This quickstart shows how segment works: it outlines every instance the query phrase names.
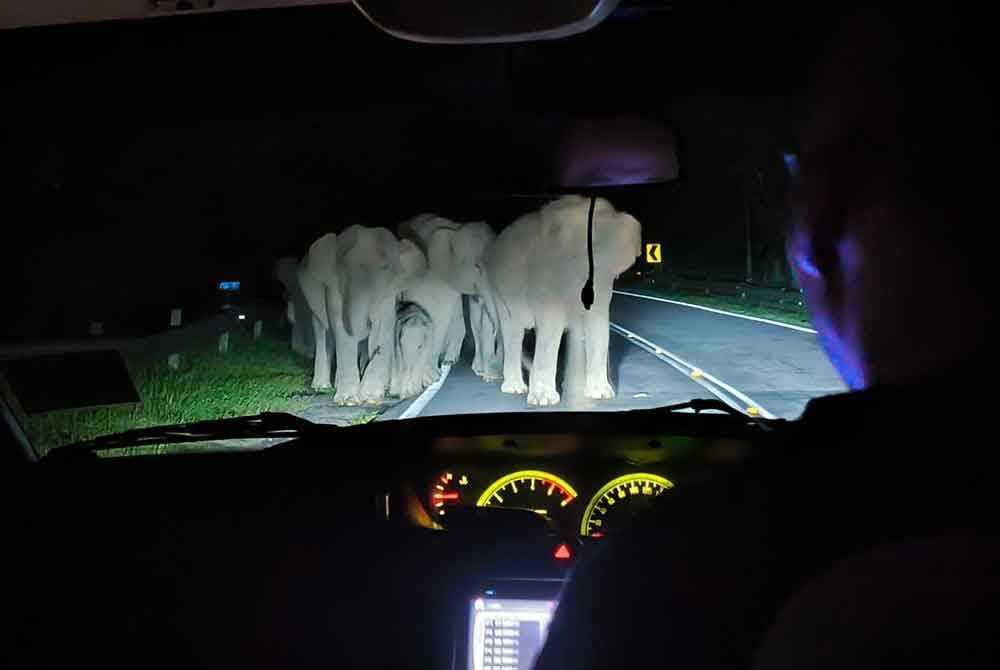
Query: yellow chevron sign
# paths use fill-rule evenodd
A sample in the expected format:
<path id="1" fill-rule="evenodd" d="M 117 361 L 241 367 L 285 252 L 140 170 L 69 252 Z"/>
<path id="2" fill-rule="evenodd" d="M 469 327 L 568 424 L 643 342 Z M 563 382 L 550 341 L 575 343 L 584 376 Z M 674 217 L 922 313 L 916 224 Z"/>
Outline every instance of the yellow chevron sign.
<path id="1" fill-rule="evenodd" d="M 662 263 L 661 248 L 661 243 L 647 243 L 645 246 L 645 257 L 647 263 L 658 264 Z"/>

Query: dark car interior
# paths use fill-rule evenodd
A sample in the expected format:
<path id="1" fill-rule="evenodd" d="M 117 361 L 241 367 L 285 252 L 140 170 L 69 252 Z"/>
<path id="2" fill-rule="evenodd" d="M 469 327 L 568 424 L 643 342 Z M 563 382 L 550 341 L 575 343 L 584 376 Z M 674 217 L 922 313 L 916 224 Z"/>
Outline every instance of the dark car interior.
<path id="1" fill-rule="evenodd" d="M 116 667 L 425 668 L 494 670 L 532 667 L 561 593 L 574 571 L 651 509 L 670 515 L 672 495 L 717 481 L 795 442 L 787 422 L 746 416 L 707 400 L 684 407 L 628 411 L 457 415 L 382 422 L 347 428 L 275 421 L 276 445 L 259 450 L 107 458 L 111 443 L 67 446 L 36 462 L 6 404 L 3 431 L 4 589 L 6 667 Z M 244 119 L 248 145 L 259 148 L 278 136 L 253 135 L 255 129 L 288 125 L 304 144 L 329 122 L 350 124 L 354 114 L 384 114 L 390 127 L 394 105 L 443 106 L 451 113 L 387 131 L 385 143 L 407 142 L 395 171 L 368 165 L 342 165 L 318 152 L 314 163 L 273 167 L 304 183 L 321 181 L 331 168 L 342 180 L 330 187 L 330 217 L 359 210 L 366 201 L 381 201 L 381 215 L 389 219 L 417 200 L 454 191 L 457 211 L 508 204 L 511 196 L 538 197 L 525 177 L 538 161 L 512 172 L 510 159 L 456 171 L 446 155 L 438 166 L 418 164 L 439 133 L 502 109 L 524 112 L 655 108 L 679 128 L 702 113 L 726 124 L 729 100 L 766 100 L 788 132 L 778 142 L 793 150 L 811 65 L 822 53 L 834 9 L 628 0 L 596 4 L 606 18 L 539 39 L 504 42 L 484 39 L 484 27 L 472 28 L 476 44 L 407 41 L 429 25 L 386 2 L 360 4 L 400 27 L 386 35 L 351 4 L 214 12 L 195 1 L 183 16 L 18 28 L 0 33 L 0 60 L 12 65 L 3 83 L 4 152 L 25 156 L 35 151 L 45 126 L 85 147 L 118 142 L 152 120 L 182 136 L 193 126 L 227 129 L 223 119 Z M 684 189 L 685 177 L 705 166 L 679 133 L 680 177 L 669 189 Z M 179 188 L 205 184 L 222 165 L 194 165 L 170 182 Z M 45 201 L 45 194 L 19 192 L 22 175 L 2 174 L 14 204 Z M 266 233 L 251 231 L 233 243 L 251 254 L 266 242 Z M 71 216 L 75 193 L 53 201 L 45 216 Z M 642 208 L 649 186 L 625 187 L 622 197 Z M 246 171 L 246 190 L 261 189 L 271 177 Z M 501 133 L 487 150 L 508 156 L 510 145 Z M 39 226 L 22 232 L 36 242 L 49 234 Z M 804 637 L 793 618 L 783 623 L 798 641 Z M 153 433 L 149 443 L 188 439 Z M 697 523 L 699 508 L 682 511 Z"/>
<path id="2" fill-rule="evenodd" d="M 572 566 L 659 496 L 670 497 L 668 486 L 692 486 L 749 457 L 763 431 L 736 417 L 651 411 L 607 416 L 575 415 L 569 432 L 562 417 L 540 415 L 514 432 L 504 415 L 376 423 L 359 429 L 330 429 L 254 453 L 99 460 L 83 452 L 52 460 L 51 467 L 22 471 L 7 500 L 25 513 L 18 521 L 20 546 L 34 547 L 26 573 L 45 577 L 11 581 L 19 608 L 17 650 L 34 663 L 60 665 L 68 658 L 100 658 L 124 665 L 250 665 L 256 667 L 469 667 L 471 614 L 476 602 L 554 601 Z M 472 506 L 492 486 L 496 506 Z M 630 476 L 599 497 L 603 483 Z M 580 534 L 585 512 L 594 531 Z"/>

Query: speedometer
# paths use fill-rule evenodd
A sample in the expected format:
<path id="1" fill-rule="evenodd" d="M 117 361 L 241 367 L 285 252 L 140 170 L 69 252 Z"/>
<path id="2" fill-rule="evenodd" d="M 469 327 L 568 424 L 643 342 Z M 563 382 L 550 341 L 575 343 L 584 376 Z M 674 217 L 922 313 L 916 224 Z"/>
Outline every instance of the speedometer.
<path id="1" fill-rule="evenodd" d="M 665 491 L 673 487 L 673 483 L 661 476 L 647 473 L 635 473 L 622 476 L 612 480 L 603 486 L 593 497 L 585 510 L 581 523 L 580 531 L 582 535 L 598 537 L 606 533 L 622 530 L 628 526 L 632 517 L 651 506 L 653 500 Z"/>
<path id="2" fill-rule="evenodd" d="M 485 506 L 498 505 L 530 509 L 547 516 L 552 516 L 571 503 L 577 498 L 577 492 L 570 484 L 558 476 L 540 470 L 521 470 L 506 475 L 495 481 L 486 488 L 477 501 L 477 506 Z"/>

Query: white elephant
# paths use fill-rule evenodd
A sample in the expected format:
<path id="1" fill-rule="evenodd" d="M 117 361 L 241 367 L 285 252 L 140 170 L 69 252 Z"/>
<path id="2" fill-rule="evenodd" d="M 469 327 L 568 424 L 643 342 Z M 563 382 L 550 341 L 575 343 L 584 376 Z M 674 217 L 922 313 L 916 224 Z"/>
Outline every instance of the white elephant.
<path id="1" fill-rule="evenodd" d="M 291 327 L 291 348 L 295 353 L 307 358 L 314 358 L 315 350 L 314 335 L 312 321 L 312 314 L 301 288 L 298 277 L 299 261 L 290 257 L 283 257 L 276 262 L 274 270 L 274 277 L 283 285 L 286 304 L 286 318 Z"/>
<path id="2" fill-rule="evenodd" d="M 409 353 L 415 357 L 404 362 L 405 366 L 414 371 L 422 389 L 434 382 L 439 376 L 441 363 L 451 364 L 459 359 L 465 330 L 462 308 L 462 297 L 437 276 L 429 271 L 425 271 L 408 285 L 401 295 L 402 300 L 419 306 L 428 316 L 430 326 L 427 345 L 417 352 L 411 349 Z"/>
<path id="3" fill-rule="evenodd" d="M 429 384 L 424 376 L 432 342 L 432 322 L 426 310 L 418 304 L 410 302 L 401 302 L 398 309 L 394 338 L 395 352 L 389 390 L 391 396 L 403 398 L 417 395 Z"/>
<path id="4" fill-rule="evenodd" d="M 426 269 L 426 260 L 422 251 L 409 240 L 400 241 L 386 228 L 370 228 L 354 225 L 339 234 L 328 234 L 313 243 L 299 270 L 300 285 L 312 312 L 316 348 L 312 386 L 317 389 L 330 388 L 331 360 L 326 334 L 333 331 L 336 353 L 335 392 L 334 401 L 340 404 L 373 403 L 383 401 L 389 386 L 395 351 L 394 336 L 399 295 L 405 286 Z M 359 342 L 368 340 L 366 364 L 359 362 Z"/>
<path id="5" fill-rule="evenodd" d="M 500 326 L 504 355 L 502 391 L 508 393 L 528 393 L 528 405 L 552 405 L 561 401 L 556 385 L 556 370 L 561 337 L 568 330 L 569 359 L 582 358 L 584 394 L 589 398 L 606 399 L 614 397 L 614 390 L 608 380 L 609 309 L 614 278 L 631 266 L 641 250 L 641 225 L 632 215 L 617 211 L 606 199 L 597 198 L 594 216 L 595 301 L 589 311 L 582 306 L 581 291 L 588 277 L 587 234 L 589 199 L 578 196 L 565 196 L 517 219 L 499 234 L 483 261 Z M 529 386 L 524 383 L 521 352 L 525 330 L 534 328 L 535 332 L 535 350 Z"/>
<path id="6" fill-rule="evenodd" d="M 488 309 L 486 282 L 482 264 L 484 255 L 497 236 L 486 222 L 459 223 L 431 214 L 424 214 L 401 224 L 398 230 L 400 237 L 415 240 L 425 252 L 428 262 L 428 272 L 406 289 L 405 298 L 422 306 L 427 310 L 433 325 L 433 344 L 427 362 L 425 381 L 434 381 L 440 362 L 451 364 L 459 360 L 466 331 L 462 296 L 468 296 L 470 324 L 475 346 L 474 373 L 489 379 L 499 379 L 501 361 L 498 349 L 497 325 L 492 310 Z"/>

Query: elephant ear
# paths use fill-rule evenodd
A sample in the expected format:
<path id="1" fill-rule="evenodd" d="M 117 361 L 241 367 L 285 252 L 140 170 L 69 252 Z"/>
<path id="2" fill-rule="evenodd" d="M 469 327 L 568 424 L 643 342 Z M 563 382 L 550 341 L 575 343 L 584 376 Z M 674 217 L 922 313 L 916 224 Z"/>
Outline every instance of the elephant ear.
<path id="1" fill-rule="evenodd" d="M 439 228 L 432 231 L 426 242 L 427 258 L 427 264 L 431 270 L 442 275 L 447 275 L 456 259 L 456 241 L 457 233 L 453 230 L 446 228 Z"/>
<path id="2" fill-rule="evenodd" d="M 297 278 L 298 262 L 293 257 L 282 257 L 276 262 L 274 270 L 274 277 L 284 286 L 287 291 L 291 292 L 297 283 Z"/>
<path id="3" fill-rule="evenodd" d="M 328 279 L 332 277 L 338 265 L 338 236 L 334 233 L 329 233 L 318 239 L 310 246 L 303 263 L 303 267 L 306 273 L 322 283 L 329 283 Z"/>
<path id="4" fill-rule="evenodd" d="M 623 212 L 617 212 L 602 220 L 602 235 L 599 242 L 595 235 L 595 246 L 600 245 L 607 268 L 614 275 L 619 275 L 633 265 L 637 256 L 641 254 L 642 237 L 641 226 L 635 217 Z"/>
<path id="5" fill-rule="evenodd" d="M 641 225 L 636 218 L 629 214 L 623 212 L 620 216 L 621 218 L 621 225 L 626 229 L 626 234 L 628 254 L 627 261 L 628 265 L 622 267 L 620 271 L 623 271 L 633 264 L 636 258 L 642 254 L 642 238 Z"/>
<path id="6" fill-rule="evenodd" d="M 467 223 L 463 229 L 463 232 L 467 239 L 469 252 L 474 258 L 477 263 L 481 261 L 485 254 L 496 238 L 496 234 L 490 225 L 486 221 Z"/>
<path id="7" fill-rule="evenodd" d="M 425 271 L 428 266 L 428 261 L 420 247 L 412 241 L 408 239 L 399 241 L 398 252 L 400 274 L 407 278 L 413 277 Z"/>
<path id="8" fill-rule="evenodd" d="M 484 259 L 490 247 L 496 239 L 496 235 L 492 228 L 485 222 L 472 222 L 464 225 L 458 235 L 458 242 L 456 250 L 456 264 L 462 293 L 481 294 L 485 289 L 483 265 Z"/>
<path id="9" fill-rule="evenodd" d="M 342 244 L 342 268 L 341 279 L 344 328 L 351 336 L 360 337 L 367 333 L 372 311 L 384 297 L 385 293 L 392 290 L 391 283 L 398 272 L 399 262 L 399 242 L 391 232 L 384 228 L 367 228 L 353 226 L 342 235 L 350 245 Z"/>
<path id="10" fill-rule="evenodd" d="M 401 223 L 397 228 L 397 234 L 400 239 L 408 239 L 414 242 L 421 248 L 425 248 L 426 241 L 434 227 L 434 221 L 437 217 L 434 214 L 424 213 Z"/>
<path id="11" fill-rule="evenodd" d="M 388 229 L 378 228 L 378 244 L 383 260 L 380 266 L 378 283 L 375 287 L 371 309 L 371 329 L 369 335 L 369 349 L 384 347 L 390 348 L 384 353 L 391 355 L 392 335 L 396 322 L 396 312 L 399 295 L 404 285 L 402 279 L 407 271 L 420 272 L 425 266 L 423 253 L 415 243 L 409 240 L 398 240 Z"/>
<path id="12" fill-rule="evenodd" d="M 329 317 L 327 310 L 326 292 L 336 284 L 337 260 L 337 234 L 330 233 L 322 237 L 312 244 L 303 261 L 298 267 L 296 279 L 311 312 L 319 318 L 324 325 L 329 326 Z"/>
<path id="13" fill-rule="evenodd" d="M 341 241 L 338 251 L 338 274 L 341 302 L 341 319 L 345 331 L 353 337 L 358 337 L 366 328 L 371 297 L 372 273 L 372 258 L 374 246 L 371 242 L 371 231 L 364 227 L 352 225 L 341 234 Z"/>

